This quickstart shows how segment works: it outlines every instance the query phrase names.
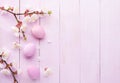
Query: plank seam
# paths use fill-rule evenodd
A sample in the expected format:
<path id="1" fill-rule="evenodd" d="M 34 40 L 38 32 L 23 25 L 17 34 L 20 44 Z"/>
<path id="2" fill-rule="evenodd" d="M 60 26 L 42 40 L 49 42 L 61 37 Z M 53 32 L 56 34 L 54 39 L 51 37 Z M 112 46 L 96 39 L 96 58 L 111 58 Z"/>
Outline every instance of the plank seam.
<path id="1" fill-rule="evenodd" d="M 61 1 L 59 0 L 59 83 L 61 83 Z"/>
<path id="2" fill-rule="evenodd" d="M 101 83 L 101 0 L 99 0 L 99 83 Z"/>

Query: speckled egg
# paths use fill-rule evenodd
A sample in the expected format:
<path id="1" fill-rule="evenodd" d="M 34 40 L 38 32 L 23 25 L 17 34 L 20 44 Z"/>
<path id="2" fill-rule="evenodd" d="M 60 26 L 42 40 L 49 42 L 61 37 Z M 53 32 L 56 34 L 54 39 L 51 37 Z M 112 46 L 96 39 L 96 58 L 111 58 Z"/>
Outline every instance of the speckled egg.
<path id="1" fill-rule="evenodd" d="M 28 75 L 32 80 L 36 80 L 40 78 L 40 68 L 39 68 L 35 66 L 30 66 L 29 68 L 28 66 L 27 73 L 28 71 Z"/>
<path id="2" fill-rule="evenodd" d="M 30 43 L 26 45 L 23 50 L 23 54 L 26 58 L 30 58 L 34 56 L 36 52 L 36 46 L 32 43 Z"/>
<path id="3" fill-rule="evenodd" d="M 45 33 L 44 29 L 40 26 L 39 25 L 35 25 L 32 29 L 31 31 L 33 36 L 38 39 L 43 39 L 45 37 Z"/>

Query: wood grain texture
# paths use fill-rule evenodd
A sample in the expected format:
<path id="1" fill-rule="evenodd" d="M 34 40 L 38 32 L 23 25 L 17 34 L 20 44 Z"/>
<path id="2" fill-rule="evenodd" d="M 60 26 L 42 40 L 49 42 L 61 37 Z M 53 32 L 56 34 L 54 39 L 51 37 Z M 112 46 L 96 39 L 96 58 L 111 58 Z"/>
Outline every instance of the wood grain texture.
<path id="1" fill-rule="evenodd" d="M 101 81 L 103 83 L 119 83 L 120 81 L 119 76 L 120 78 L 120 53 L 119 48 L 120 50 L 120 43 L 119 45 L 120 40 L 120 36 L 119 38 L 120 32 L 120 9 L 119 11 L 120 7 L 120 1 L 118 0 L 105 0 L 101 2 L 101 56 L 102 54 L 101 61 L 102 65 L 101 67 L 102 69 L 101 78 L 102 76 Z"/>
<path id="2" fill-rule="evenodd" d="M 40 19 L 40 25 L 45 29 L 46 35 L 45 39 L 41 40 L 40 43 L 40 53 L 41 63 L 40 61 L 41 70 L 44 71 L 42 70 L 46 67 L 48 67 L 52 69 L 52 73 L 53 73 L 50 77 L 46 78 L 43 75 L 41 78 L 41 83 L 59 83 L 59 63 L 60 65 L 59 60 L 59 55 L 60 57 L 59 52 L 59 27 L 60 29 L 59 24 L 59 0 L 53 0 L 48 3 L 48 0 L 41 0 L 40 2 L 40 6 L 38 6 L 44 10 L 52 10 L 53 14 L 49 17 L 43 18 Z"/>
<path id="3" fill-rule="evenodd" d="M 27 41 L 20 40 L 14 37 L 12 32 L 11 27 L 15 25 L 16 21 L 14 20 L 13 16 L 9 15 L 0 15 L 0 37 L 1 41 L 0 44 L 1 48 L 5 47 L 11 51 L 11 60 L 14 60 L 18 64 L 18 68 L 20 68 L 23 72 L 19 79 L 19 83 L 120 83 L 120 78 L 119 80 L 120 74 L 120 52 L 119 50 L 120 46 L 119 42 L 120 42 L 119 34 L 120 20 L 120 13 L 119 8 L 120 10 L 120 0 L 50 0 L 14 0 L 0 0 L 0 6 L 9 5 L 18 7 L 22 13 L 26 8 L 32 8 L 36 10 L 52 10 L 53 14 L 49 17 L 45 17 L 40 19 L 36 22 L 32 24 L 29 24 L 26 33 Z M 33 43 L 37 46 L 37 51 L 35 57 L 29 60 L 24 57 L 22 51 L 26 44 Z M 39 25 L 44 28 L 46 33 L 46 37 L 42 40 L 38 40 L 34 38 L 31 34 L 31 28 L 35 25 Z M 27 68 L 31 65 L 35 65 L 40 67 L 41 76 L 39 80 L 31 80 L 27 73 Z M 0 74 L 0 83 L 12 83 L 12 79 L 4 76 Z M 43 71 L 45 67 L 49 67 L 52 71 L 52 75 L 48 77 L 44 77 Z M 16 50 L 12 48 L 12 42 L 17 41 L 23 46 L 20 50 Z M 40 56 L 40 62 L 37 60 Z M 20 17 L 21 21 L 24 17 Z"/>
<path id="4" fill-rule="evenodd" d="M 17 50 L 13 49 L 13 47 L 12 43 L 16 41 L 19 41 L 19 38 L 14 37 L 14 35 L 12 29 L 12 25 L 13 27 L 16 23 L 15 18 L 14 20 L 14 16 L 5 14 L 1 15 L 3 16 L 0 15 L 0 39 L 1 37 L 0 41 L 1 39 L 0 45 L 0 49 L 4 48 L 10 51 L 11 51 L 10 58 L 9 62 L 13 62 L 13 61 L 17 64 L 17 68 L 19 68 L 19 50 Z M 7 5 L 9 5 L 19 7 L 19 1 L 15 0 L 17 1 L 11 0 L 12 1 L 4 0 L 5 1 L 0 0 L 0 6 Z M 0 75 L 0 83 L 9 83 L 10 81 L 13 82 L 13 79 L 11 78 L 9 78 L 1 74 Z"/>
<path id="5" fill-rule="evenodd" d="M 80 49 L 80 31 L 79 20 L 80 22 L 79 13 L 79 0 L 74 0 L 74 2 L 71 0 L 67 0 L 63 1 L 60 1 L 60 83 L 80 83 L 80 62 L 79 64 L 80 56 L 81 56 L 79 51 Z"/>
<path id="6" fill-rule="evenodd" d="M 25 33 L 27 37 L 27 41 L 22 40 L 21 38 L 20 43 L 22 46 L 22 48 L 20 54 L 20 67 L 23 71 L 24 72 L 21 77 L 20 82 L 23 83 L 40 83 L 40 79 L 38 80 L 31 80 L 28 75 L 27 71 L 28 67 L 32 65 L 40 67 L 39 63 L 40 63 L 37 59 L 39 56 L 39 51 L 38 53 L 39 49 L 38 47 L 39 45 L 39 40 L 35 39 L 32 35 L 31 33 L 31 29 L 32 29 L 34 25 L 39 25 L 39 22 L 38 21 L 32 24 L 30 24 L 27 26 L 27 30 L 26 33 Z M 26 59 L 23 55 L 23 48 L 28 44 L 31 43 L 35 44 L 37 48 L 36 55 L 31 59 Z M 22 0 L 20 0 L 20 12 L 22 12 L 26 10 L 24 9 L 30 8 L 35 9 L 33 10 L 39 9 L 39 5 L 40 1 L 34 1 L 34 5 L 33 2 L 33 0 L 26 1 Z M 21 21 L 23 19 L 21 16 Z"/>
<path id="7" fill-rule="evenodd" d="M 100 76 L 99 69 L 99 48 L 100 50 L 99 45 L 99 0 L 91 0 L 93 1 L 87 0 L 80 0 L 80 15 L 81 25 L 80 23 L 81 31 L 81 83 L 99 83 L 99 74 Z"/>

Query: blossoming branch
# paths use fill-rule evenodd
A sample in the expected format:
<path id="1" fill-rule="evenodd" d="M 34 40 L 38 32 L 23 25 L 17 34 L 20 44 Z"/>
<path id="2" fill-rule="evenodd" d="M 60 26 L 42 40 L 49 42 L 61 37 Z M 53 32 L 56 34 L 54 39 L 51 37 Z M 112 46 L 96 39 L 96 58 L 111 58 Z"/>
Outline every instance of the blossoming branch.
<path id="1" fill-rule="evenodd" d="M 17 22 L 17 24 L 13 27 L 14 31 L 16 31 L 15 35 L 17 36 L 21 36 L 20 35 L 21 32 L 24 39 L 25 40 L 28 38 L 25 36 L 25 32 L 26 24 L 25 23 L 31 22 L 35 22 L 37 20 L 41 17 L 45 16 L 46 15 L 51 15 L 52 12 L 51 11 L 43 12 L 42 10 L 40 11 L 32 11 L 28 9 L 27 9 L 22 13 L 20 13 L 16 12 L 14 7 L 13 7 L 7 6 L 9 7 L 0 7 L 0 10 L 7 12 L 13 15 L 15 19 Z M 17 16 L 21 16 L 22 14 L 24 16 L 24 20 L 22 22 L 20 19 L 19 20 Z"/>
<path id="2" fill-rule="evenodd" d="M 29 9 L 27 9 L 22 13 L 21 13 L 18 11 L 16 11 L 16 8 L 8 6 L 6 7 L 0 7 L 0 13 L 1 13 L 5 14 L 3 13 L 11 14 L 13 15 L 17 23 L 16 25 L 12 27 L 12 28 L 15 33 L 14 32 L 15 36 L 19 37 L 23 37 L 24 40 L 27 40 L 27 38 L 25 34 L 26 26 L 28 23 L 32 23 L 39 19 L 39 18 L 47 15 L 51 15 L 52 12 L 51 11 L 43 12 L 42 10 L 38 11 L 34 11 Z M 9 52 L 5 51 L 7 50 L 2 50 L 2 53 L 0 55 L 0 72 L 6 75 L 11 75 L 13 77 L 14 83 L 18 83 L 17 78 L 16 80 L 16 76 L 20 74 L 20 69 L 19 71 L 13 62 L 12 63 L 8 63 L 8 60 L 7 60 L 9 56 Z M 44 32 L 41 28 L 42 34 L 40 34 L 36 35 L 36 32 L 34 32 L 32 33 L 36 36 L 38 37 L 36 38 L 42 38 L 44 37 L 44 33 L 42 32 Z M 20 48 L 20 44 L 17 42 L 12 43 L 14 44 L 15 48 Z M 23 16 L 24 18 L 22 20 L 17 17 L 19 16 Z M 47 72 L 46 72 L 47 74 L 49 73 Z M 34 29 L 32 30 L 34 31 Z"/>
<path id="3" fill-rule="evenodd" d="M 4 66 L 2 70 L 9 70 L 11 73 L 14 80 L 14 83 L 18 83 L 17 78 L 16 80 L 17 70 L 13 71 L 12 66 L 13 68 L 13 64 L 11 63 L 7 64 L 9 63 L 3 58 L 5 55 L 5 53 L 3 51 L 0 55 L 0 64 L 4 64 L 2 65 Z"/>

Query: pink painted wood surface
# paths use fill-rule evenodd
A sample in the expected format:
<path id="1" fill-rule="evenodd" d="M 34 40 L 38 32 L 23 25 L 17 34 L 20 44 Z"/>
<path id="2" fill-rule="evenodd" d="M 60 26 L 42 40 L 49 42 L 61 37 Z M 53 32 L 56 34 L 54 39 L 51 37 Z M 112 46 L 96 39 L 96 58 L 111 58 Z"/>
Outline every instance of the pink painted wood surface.
<path id="1" fill-rule="evenodd" d="M 99 30 L 100 26 L 98 25 L 100 25 L 99 18 L 99 0 L 81 0 L 80 3 L 80 21 L 81 19 L 80 24 L 81 22 L 80 26 L 81 40 L 81 62 L 80 60 L 81 66 L 81 83 L 99 83 L 100 81 L 100 67 L 99 60 L 100 52 L 99 54 L 100 49 L 99 45 L 100 41 L 99 36 L 100 31 Z"/>
<path id="2" fill-rule="evenodd" d="M 79 62 L 81 54 L 80 56 L 80 28 L 79 24 L 80 20 L 79 15 L 79 0 L 71 1 L 73 0 L 67 0 L 63 1 L 61 0 L 60 3 L 60 83 L 80 83 L 80 62 Z M 65 5 L 68 4 L 70 5 Z"/>
<path id="3" fill-rule="evenodd" d="M 0 46 L 11 50 L 11 57 L 10 59 L 15 61 L 17 63 L 17 67 L 23 71 L 22 75 L 17 79 L 19 79 L 19 83 L 120 83 L 120 78 L 119 80 L 120 74 L 120 52 L 119 50 L 120 46 L 119 44 L 120 40 L 119 35 L 120 35 L 119 31 L 120 23 L 119 24 L 120 19 L 119 14 L 120 16 L 120 10 L 119 12 L 120 6 L 120 1 L 118 0 L 50 0 L 0 0 L 0 6 L 9 5 L 18 7 L 21 13 L 24 9 L 28 8 L 48 10 L 52 10 L 53 12 L 52 16 L 44 18 L 42 18 L 33 24 L 30 24 L 26 33 L 28 40 L 26 41 L 20 40 L 20 44 L 22 45 L 22 49 L 20 51 L 18 50 L 14 50 L 12 47 L 12 42 L 17 41 L 19 41 L 19 38 L 15 38 L 13 35 L 11 28 L 16 23 L 14 19 L 11 15 L 6 15 L 0 16 L 0 40 L 1 38 Z M 45 30 L 46 34 L 46 35 L 45 39 L 39 41 L 39 40 L 33 38 L 32 36 L 29 28 L 32 28 L 34 24 L 37 25 L 43 26 Z M 37 47 L 37 51 L 35 57 L 29 60 L 24 57 L 22 51 L 24 47 L 27 43 L 34 43 Z M 41 75 L 40 79 L 35 81 L 30 79 L 26 71 L 29 65 L 35 65 L 39 67 L 40 67 Z M 50 67 L 52 70 L 52 75 L 48 77 L 47 78 L 43 76 L 43 71 L 45 67 Z M 4 76 L 0 74 L 0 83 L 12 83 L 12 79 Z M 39 56 L 40 58 L 40 63 L 38 60 Z M 19 18 L 22 19 L 22 17 Z"/>
<path id="4" fill-rule="evenodd" d="M 102 71 L 101 76 L 101 82 L 104 83 L 119 83 L 120 81 L 119 76 L 120 78 L 120 53 L 119 48 L 120 50 L 120 43 L 119 45 L 120 40 L 119 36 L 120 34 L 119 29 L 120 31 L 120 22 L 119 24 L 120 20 L 120 15 L 119 17 L 120 11 L 119 12 L 120 6 L 120 4 L 119 6 L 120 1 L 118 0 L 105 0 L 101 2 L 101 56 L 102 54 L 101 61 L 101 67 Z"/>
<path id="5" fill-rule="evenodd" d="M 17 50 L 13 49 L 12 42 L 16 41 L 20 41 L 19 40 L 18 38 L 14 37 L 13 32 L 11 28 L 13 27 L 11 26 L 14 26 L 16 22 L 14 19 L 12 15 L 5 15 L 1 16 L 0 14 L 0 34 L 1 34 L 0 38 L 1 38 L 0 46 L 1 50 L 3 48 L 9 49 L 11 51 L 11 55 L 10 58 L 11 56 L 10 60 L 15 62 L 16 63 L 18 68 L 19 68 L 19 50 Z M 0 4 L 1 6 L 7 4 L 5 5 L 9 5 L 19 7 L 19 2 L 16 0 L 17 1 L 11 0 L 12 1 L 3 0 L 5 1 L 0 0 Z M 1 77 L 0 82 L 1 83 L 9 83 L 10 81 L 13 82 L 13 79 L 9 78 L 6 78 L 6 76 L 0 74 L 0 79 Z"/>
<path id="6" fill-rule="evenodd" d="M 44 18 L 40 19 L 40 25 L 43 26 L 46 32 L 46 38 L 42 41 L 40 41 L 40 54 L 41 60 L 40 64 L 41 68 L 48 67 L 50 67 L 52 70 L 53 74 L 48 78 L 46 78 L 42 76 L 41 79 L 41 83 L 59 83 L 59 77 L 60 73 L 59 70 L 60 66 L 58 65 L 60 65 L 60 61 L 58 60 L 60 60 L 59 47 L 60 46 L 59 43 L 60 45 L 59 40 L 59 33 L 60 35 L 59 28 L 60 30 L 59 21 L 59 1 L 57 0 L 53 0 L 49 2 L 49 3 L 48 5 L 48 0 L 41 0 L 40 3 L 39 7 L 43 9 L 43 10 L 47 10 L 45 9 L 49 10 L 49 9 L 53 11 L 53 13 L 50 17 L 46 18 Z"/>
<path id="7" fill-rule="evenodd" d="M 27 72 L 27 68 L 32 65 L 40 67 L 39 63 L 40 63 L 37 59 L 39 56 L 39 47 L 38 49 L 39 45 L 39 40 L 35 39 L 32 35 L 31 33 L 31 29 L 33 26 L 38 24 L 39 26 L 39 22 L 37 21 L 36 23 L 28 25 L 27 28 L 26 35 L 27 37 L 27 41 L 25 41 L 21 40 L 20 42 L 23 48 L 24 48 L 26 44 L 31 43 L 35 44 L 37 48 L 37 50 L 35 56 L 31 59 L 27 59 L 23 56 L 23 52 L 21 48 L 20 54 L 21 58 L 20 56 L 20 68 L 23 70 L 24 74 L 23 73 L 20 79 L 20 83 L 40 83 L 40 79 L 38 80 L 34 80 L 30 79 Z M 39 2 L 41 1 L 34 1 L 34 5 L 33 2 L 33 0 L 26 1 L 24 0 L 20 0 L 20 12 L 24 11 L 27 7 L 28 8 L 38 9 L 39 6 Z M 22 16 L 21 19 L 23 19 Z"/>

